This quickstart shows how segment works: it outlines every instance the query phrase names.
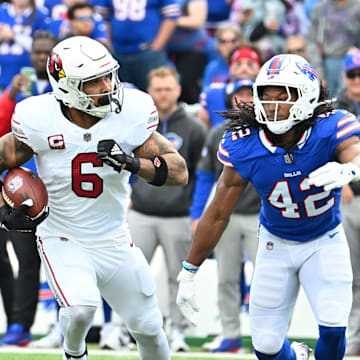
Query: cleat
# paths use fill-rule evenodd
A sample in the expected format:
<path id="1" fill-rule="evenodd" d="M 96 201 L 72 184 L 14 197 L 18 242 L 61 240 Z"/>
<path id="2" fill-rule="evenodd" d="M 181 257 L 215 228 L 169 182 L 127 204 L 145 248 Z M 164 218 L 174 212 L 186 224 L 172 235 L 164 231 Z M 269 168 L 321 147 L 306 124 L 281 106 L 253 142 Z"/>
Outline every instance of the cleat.
<path id="1" fill-rule="evenodd" d="M 103 325 L 103 326 L 100 332 L 100 339 L 99 344 L 101 349 L 112 350 L 127 350 L 128 346 L 130 342 L 130 338 L 128 334 L 124 333 L 119 325 L 115 325 L 111 323 L 107 323 Z"/>
<path id="2" fill-rule="evenodd" d="M 173 330 L 171 334 L 170 348 L 171 352 L 188 352 L 190 349 L 188 345 L 186 344 L 184 336 L 181 332 L 177 330 Z"/>
<path id="3" fill-rule="evenodd" d="M 291 347 L 295 352 L 296 356 L 296 360 L 308 360 L 312 351 L 305 343 L 293 342 L 292 341 Z"/>
<path id="4" fill-rule="evenodd" d="M 206 351 L 214 351 L 212 350 L 220 346 L 221 343 L 223 339 L 224 338 L 220 335 L 216 336 L 211 342 L 207 342 L 202 345 L 202 349 Z"/>
<path id="5" fill-rule="evenodd" d="M 87 354 L 88 356 L 87 348 L 84 353 L 82 355 L 78 356 L 71 355 L 65 352 L 64 355 L 63 360 L 87 360 L 88 358 Z"/>
<path id="6" fill-rule="evenodd" d="M 63 342 L 63 338 L 60 326 L 57 322 L 55 325 L 53 325 L 50 331 L 47 335 L 40 339 L 31 343 L 30 343 L 29 347 L 36 348 L 57 348 L 61 347 Z"/>
<path id="7" fill-rule="evenodd" d="M 0 341 L 0 345 L 2 346 L 6 345 L 27 346 L 32 340 L 32 336 L 29 332 L 25 331 L 23 326 L 20 324 L 14 323 L 16 324 L 9 325 L 7 331 Z"/>
<path id="8" fill-rule="evenodd" d="M 240 338 L 224 338 L 219 345 L 219 346 L 211 350 L 213 352 L 222 352 L 239 353 L 243 352 L 242 341 Z"/>

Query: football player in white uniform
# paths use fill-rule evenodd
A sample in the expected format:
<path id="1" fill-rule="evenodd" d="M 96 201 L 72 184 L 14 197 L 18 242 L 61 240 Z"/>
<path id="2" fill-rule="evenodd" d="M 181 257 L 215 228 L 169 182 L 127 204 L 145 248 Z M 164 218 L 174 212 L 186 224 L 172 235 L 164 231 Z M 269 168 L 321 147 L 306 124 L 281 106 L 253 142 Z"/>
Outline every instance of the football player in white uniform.
<path id="1" fill-rule="evenodd" d="M 135 173 L 155 185 L 186 185 L 188 177 L 185 161 L 168 141 L 156 131 L 158 120 L 157 111 L 150 96 L 143 92 L 122 87 L 117 75 L 119 65 L 102 44 L 87 37 L 73 37 L 56 44 L 48 60 L 48 74 L 54 93 L 32 97 L 18 104 L 12 119 L 12 132 L 0 140 L 0 171 L 21 165 L 35 154 L 38 171 L 48 189 L 50 214 L 37 228 L 38 248 L 49 283 L 61 307 L 59 318 L 64 337 L 64 359 L 87 359 L 85 338 L 92 323 L 95 312 L 103 296 L 124 321 L 137 343 L 141 359 L 164 360 L 170 358 L 168 343 L 162 328 L 162 316 L 159 310 L 153 280 L 146 260 L 141 252 L 132 242 L 125 219 L 129 196 L 129 175 Z M 31 229 L 47 216 L 32 220 L 25 216 L 26 204 L 12 212 L 4 205 L 4 201 L 0 197 L 0 221 L 5 228 L 23 231 Z"/>

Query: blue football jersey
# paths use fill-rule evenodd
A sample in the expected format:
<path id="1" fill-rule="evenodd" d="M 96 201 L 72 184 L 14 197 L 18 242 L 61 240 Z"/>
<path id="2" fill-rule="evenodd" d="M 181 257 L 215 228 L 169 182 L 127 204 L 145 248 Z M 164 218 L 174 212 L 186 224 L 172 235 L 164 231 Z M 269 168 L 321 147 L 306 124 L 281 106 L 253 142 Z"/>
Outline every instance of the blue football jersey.
<path id="1" fill-rule="evenodd" d="M 341 221 L 340 205 L 341 189 L 335 189 L 331 191 L 324 191 L 323 187 L 309 186 L 308 181 L 308 174 L 331 161 L 336 161 L 335 150 L 340 143 L 349 137 L 355 135 L 360 135 L 360 123 L 354 115 L 346 111 L 340 110 L 335 110 L 328 116 L 323 115 L 318 117 L 315 125 L 306 130 L 291 153 L 287 153 L 284 149 L 274 146 L 267 137 L 264 130 L 253 128 L 225 133 L 223 139 L 219 145 L 218 158 L 225 166 L 232 167 L 245 179 L 253 183 L 262 200 L 262 208 L 260 214 L 260 222 L 273 234 L 285 239 L 299 241 L 309 241 L 336 227 Z"/>
<path id="2" fill-rule="evenodd" d="M 209 117 L 210 122 L 212 127 L 214 127 L 224 122 L 224 118 L 220 115 L 215 112 L 218 111 L 222 111 L 227 109 L 225 102 L 225 94 L 226 82 L 222 83 L 212 83 L 204 89 L 200 95 L 200 103 L 203 108 L 207 110 Z"/>
<path id="3" fill-rule="evenodd" d="M 140 1 L 126 0 L 122 1 L 108 0 L 92 0 L 91 2 L 96 6 L 99 12 L 103 15 L 105 19 L 110 21 L 112 38 L 112 44 L 116 53 L 128 53 L 139 52 L 147 44 L 153 41 L 157 34 L 163 20 L 167 19 L 176 20 L 180 15 L 180 8 L 177 0 L 156 0 Z"/>
<path id="4" fill-rule="evenodd" d="M 39 29 L 45 29 L 47 22 L 47 15 L 43 10 L 36 9 L 33 15 L 30 9 L 26 10 L 23 15 L 20 16 L 16 14 L 12 4 L 5 3 L 5 4 L 0 5 L 0 24 L 8 25 L 13 30 L 15 34 L 20 36 L 24 39 L 29 40 L 31 45 L 31 39 L 35 31 Z M 0 88 L 4 88 L 10 84 L 14 76 L 19 73 L 21 68 L 25 66 L 31 66 L 29 51 L 23 46 L 21 42 L 5 41 L 0 44 L 0 65 L 1 69 L 0 76 Z"/>

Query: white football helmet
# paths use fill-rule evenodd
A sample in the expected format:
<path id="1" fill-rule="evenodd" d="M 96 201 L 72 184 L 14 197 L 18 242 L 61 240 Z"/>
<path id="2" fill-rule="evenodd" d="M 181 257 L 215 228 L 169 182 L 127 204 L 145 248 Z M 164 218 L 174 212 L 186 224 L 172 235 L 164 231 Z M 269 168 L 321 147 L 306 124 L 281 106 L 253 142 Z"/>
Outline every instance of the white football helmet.
<path id="1" fill-rule="evenodd" d="M 62 101 L 64 105 L 83 111 L 93 116 L 103 118 L 108 114 L 112 112 L 120 113 L 123 99 L 123 89 L 118 77 L 118 71 L 119 65 L 103 44 L 86 36 L 74 36 L 59 42 L 53 49 L 48 59 L 47 66 L 47 73 L 55 95 L 58 100 Z M 103 94 L 87 95 L 83 90 L 83 83 L 107 75 L 111 77 L 112 87 L 111 91 Z M 100 100 L 101 106 L 95 106 L 92 96 L 103 96 Z"/>
<path id="2" fill-rule="evenodd" d="M 291 54 L 282 54 L 273 57 L 262 66 L 257 77 L 253 87 L 255 112 L 257 123 L 265 124 L 270 131 L 275 134 L 284 134 L 300 122 L 309 118 L 313 115 L 315 108 L 324 103 L 319 103 L 320 89 L 320 81 L 318 76 L 310 64 L 305 59 L 300 56 Z M 263 101 L 262 96 L 263 89 L 267 86 L 277 86 L 285 88 L 288 95 L 287 101 L 277 101 L 273 100 Z M 280 103 L 292 104 L 289 113 L 288 119 L 277 119 L 278 107 Z M 275 104 L 275 116 L 273 120 L 268 120 L 266 112 L 264 108 L 264 104 Z M 295 101 L 291 101 L 291 88 L 296 90 L 297 98 Z"/>

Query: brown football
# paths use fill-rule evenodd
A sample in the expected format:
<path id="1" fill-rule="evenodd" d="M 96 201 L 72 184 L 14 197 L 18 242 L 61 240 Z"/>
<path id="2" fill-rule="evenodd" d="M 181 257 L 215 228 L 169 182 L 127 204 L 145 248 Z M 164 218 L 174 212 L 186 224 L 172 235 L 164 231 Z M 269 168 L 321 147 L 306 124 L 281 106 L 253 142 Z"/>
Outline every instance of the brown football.
<path id="1" fill-rule="evenodd" d="M 23 167 L 19 167 L 8 171 L 4 178 L 4 185 L 2 190 L 2 194 L 5 201 L 11 208 L 16 208 L 20 206 L 22 202 L 28 199 L 32 199 L 33 203 L 32 207 L 28 209 L 27 214 L 31 217 L 35 217 L 42 212 L 44 208 L 48 203 L 48 193 L 45 185 L 38 175 L 29 169 Z"/>

